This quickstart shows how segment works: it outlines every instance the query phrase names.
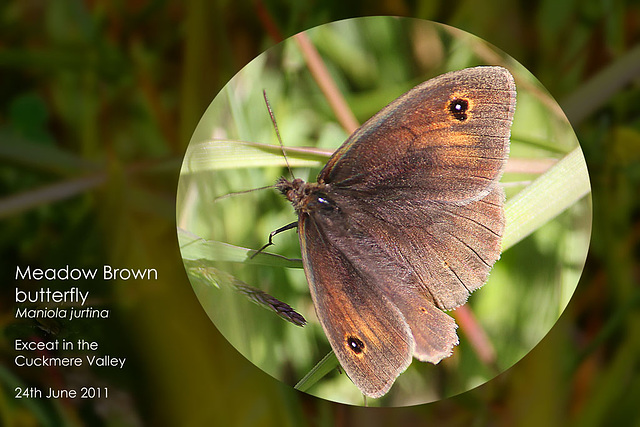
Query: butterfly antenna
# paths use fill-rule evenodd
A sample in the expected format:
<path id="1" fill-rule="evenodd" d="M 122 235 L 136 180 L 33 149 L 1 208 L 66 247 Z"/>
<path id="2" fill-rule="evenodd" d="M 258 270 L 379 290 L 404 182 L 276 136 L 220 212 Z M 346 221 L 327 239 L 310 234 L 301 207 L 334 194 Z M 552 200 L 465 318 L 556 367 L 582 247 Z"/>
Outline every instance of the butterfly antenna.
<path id="1" fill-rule="evenodd" d="M 268 111 L 278 140 L 279 142 L 286 165 L 292 178 L 295 178 L 291 168 L 286 154 L 284 148 L 275 117 L 269 102 L 266 94 L 266 90 L 263 90 L 263 94 Z"/>
<path id="2" fill-rule="evenodd" d="M 233 192 L 220 196 L 215 197 L 213 200 L 214 203 L 232 196 L 249 193 L 251 192 L 274 188 L 276 187 L 275 184 L 273 185 L 265 186 L 263 187 L 250 189 L 241 191 Z"/>

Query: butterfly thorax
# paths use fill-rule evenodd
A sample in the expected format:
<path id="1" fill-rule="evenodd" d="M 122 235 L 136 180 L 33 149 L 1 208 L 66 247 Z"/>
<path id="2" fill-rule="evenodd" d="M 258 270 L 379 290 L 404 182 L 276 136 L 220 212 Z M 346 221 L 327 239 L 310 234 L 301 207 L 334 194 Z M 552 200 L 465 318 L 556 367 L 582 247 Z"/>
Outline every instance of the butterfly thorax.
<path id="1" fill-rule="evenodd" d="M 308 213 L 314 210 L 321 209 L 331 209 L 335 208 L 334 203 L 328 198 L 326 194 L 329 190 L 329 185 L 324 183 L 309 183 L 299 178 L 297 178 L 291 181 L 285 178 L 280 178 L 276 184 L 276 188 L 290 201 L 298 214 L 303 213 Z"/>

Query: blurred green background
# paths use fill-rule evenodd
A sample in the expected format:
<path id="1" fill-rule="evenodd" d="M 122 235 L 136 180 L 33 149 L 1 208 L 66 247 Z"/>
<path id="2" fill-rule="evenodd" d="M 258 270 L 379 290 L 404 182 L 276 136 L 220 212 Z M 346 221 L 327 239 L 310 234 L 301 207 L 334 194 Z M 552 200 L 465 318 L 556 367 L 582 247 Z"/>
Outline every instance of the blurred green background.
<path id="1" fill-rule="evenodd" d="M 636 2 L 566 1 L 419 2 L 415 1 L 323 2 L 269 1 L 201 2 L 8 1 L 0 4 L 0 153 L 2 271 L 5 278 L 0 301 L 0 425 L 373 425 L 438 423 L 442 425 L 638 425 L 637 403 L 640 392 L 639 184 L 640 180 L 640 12 Z M 591 249 L 578 290 L 554 330 L 520 363 L 482 387 L 445 401 L 403 409 L 366 409 L 334 404 L 299 393 L 274 380 L 240 356 L 215 329 L 200 306 L 185 276 L 175 234 L 175 194 L 181 159 L 197 122 L 215 95 L 237 71 L 266 48 L 295 33 L 329 21 L 364 15 L 403 15 L 439 21 L 473 33 L 508 53 L 536 75 L 563 107 L 580 140 L 592 178 L 594 218 Z M 67 265 L 92 269 L 103 264 L 133 268 L 158 268 L 158 282 L 90 282 L 93 307 L 110 307 L 113 316 L 107 321 L 37 323 L 14 319 L 15 265 L 47 268 Z M 125 370 L 19 370 L 13 366 L 15 336 L 47 339 L 51 337 L 96 339 L 105 353 L 129 357 Z M 14 400 L 16 385 L 55 386 L 86 383 L 108 385 L 113 395 L 108 401 L 68 401 Z"/>

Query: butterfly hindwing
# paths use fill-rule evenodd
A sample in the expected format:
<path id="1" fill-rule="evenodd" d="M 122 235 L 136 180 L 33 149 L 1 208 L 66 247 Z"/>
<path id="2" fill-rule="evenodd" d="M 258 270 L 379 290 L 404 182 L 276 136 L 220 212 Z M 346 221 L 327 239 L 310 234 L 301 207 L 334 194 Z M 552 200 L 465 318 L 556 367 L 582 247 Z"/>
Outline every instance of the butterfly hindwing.
<path id="1" fill-rule="evenodd" d="M 350 378 L 363 393 L 371 397 L 380 397 L 388 391 L 398 375 L 406 369 L 411 361 L 415 345 L 411 331 L 401 312 L 376 286 L 372 286 L 352 264 L 353 260 L 348 258 L 327 239 L 327 235 L 309 217 L 299 222 L 299 229 L 304 267 L 316 311 L 321 324 L 340 363 Z"/>

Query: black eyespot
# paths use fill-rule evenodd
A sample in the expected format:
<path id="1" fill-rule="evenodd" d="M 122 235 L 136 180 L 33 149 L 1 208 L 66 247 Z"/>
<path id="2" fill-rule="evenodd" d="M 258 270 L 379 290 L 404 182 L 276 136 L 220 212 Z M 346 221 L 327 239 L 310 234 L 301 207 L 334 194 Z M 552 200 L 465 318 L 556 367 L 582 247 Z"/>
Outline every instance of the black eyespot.
<path id="1" fill-rule="evenodd" d="M 460 98 L 455 98 L 450 102 L 449 106 L 449 110 L 453 117 L 459 121 L 463 121 L 467 119 L 468 101 L 464 99 Z"/>
<path id="2" fill-rule="evenodd" d="M 355 337 L 350 337 L 347 339 L 347 343 L 349 347 L 353 352 L 357 354 L 361 353 L 364 349 L 365 344 L 362 341 Z"/>

